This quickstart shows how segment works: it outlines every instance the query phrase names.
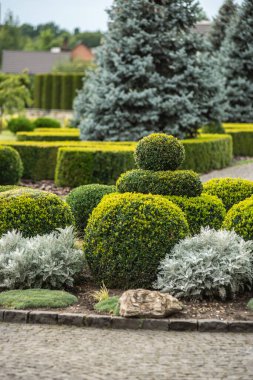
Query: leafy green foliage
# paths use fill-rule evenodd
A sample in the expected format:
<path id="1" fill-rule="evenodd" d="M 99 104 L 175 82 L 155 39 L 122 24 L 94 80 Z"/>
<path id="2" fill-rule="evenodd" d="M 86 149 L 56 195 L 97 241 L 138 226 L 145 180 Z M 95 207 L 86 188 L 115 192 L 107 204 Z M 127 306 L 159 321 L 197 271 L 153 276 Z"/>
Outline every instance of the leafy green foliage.
<path id="1" fill-rule="evenodd" d="M 235 128 L 226 127 L 226 133 L 231 135 L 233 140 L 233 148 L 234 156 L 243 156 L 252 157 L 253 155 L 253 129 L 246 124 L 246 126 L 242 124 Z"/>
<path id="2" fill-rule="evenodd" d="M 182 138 L 195 137 L 200 126 L 212 121 L 220 121 L 223 115 L 224 103 L 222 87 L 222 80 L 208 51 L 209 47 L 203 36 L 193 32 L 200 11 L 198 3 L 194 0 L 180 1 L 165 0 L 161 1 L 139 0 L 128 2 L 124 0 L 115 0 L 109 13 L 109 30 L 104 39 L 104 43 L 96 54 L 98 69 L 88 75 L 83 87 L 74 102 L 75 120 L 81 131 L 81 140 L 136 141 L 152 132 L 162 132 Z"/>
<path id="3" fill-rule="evenodd" d="M 175 170 L 181 165 L 185 158 L 185 150 L 183 144 L 177 139 L 175 137 L 160 133 L 155 133 L 157 134 L 152 134 L 140 140 L 137 145 L 135 153 L 135 160 L 137 165 L 140 169 L 158 171 Z"/>
<path id="4" fill-rule="evenodd" d="M 175 243 L 189 234 L 189 228 L 183 212 L 173 203 L 160 196 L 125 193 L 127 194 L 112 194 L 106 195 L 92 213 L 85 231 L 84 248 L 84 253 L 94 278 L 99 283 L 104 282 L 107 287 L 117 287 L 125 289 L 139 287 L 150 287 L 155 278 L 157 268 L 160 260 L 164 257 L 166 252 L 172 248 Z"/>
<path id="5" fill-rule="evenodd" d="M 253 299 L 252 299 L 248 302 L 247 307 L 248 309 L 252 311 L 253 311 Z"/>
<path id="6" fill-rule="evenodd" d="M 83 235 L 84 229 L 86 226 L 90 215 L 95 207 L 99 204 L 102 199 L 104 195 L 116 192 L 116 187 L 112 186 L 96 184 L 87 185 L 78 187 L 72 190 L 67 197 L 66 200 L 70 207 L 74 216 L 75 220 L 75 225 L 79 233 L 79 234 Z"/>
<path id="7" fill-rule="evenodd" d="M 109 297 L 109 299 L 98 302 L 94 307 L 96 311 L 109 313 L 114 315 L 119 316 L 119 296 L 112 296 L 114 297 Z"/>
<path id="8" fill-rule="evenodd" d="M 79 141 L 79 130 L 75 129 L 71 129 L 71 131 L 66 130 L 65 134 L 63 129 L 60 131 L 57 127 L 56 131 L 54 128 L 45 128 L 48 129 L 52 129 L 48 132 L 41 132 L 36 130 L 35 132 L 18 132 L 17 135 L 17 140 L 20 141 L 73 141 Z"/>
<path id="9" fill-rule="evenodd" d="M 75 249 L 75 238 L 72 226 L 64 229 L 59 229 L 47 235 L 39 236 L 39 235 L 32 238 L 26 238 L 20 233 L 15 231 L 9 232 L 0 238 L 0 283 L 10 289 L 41 288 L 49 288 L 58 289 L 67 286 L 73 286 L 74 281 L 84 268 L 84 259 L 82 251 Z"/>
<path id="10" fill-rule="evenodd" d="M 34 120 L 33 124 L 34 128 L 61 128 L 61 124 L 58 120 L 46 117 L 41 117 Z"/>
<path id="11" fill-rule="evenodd" d="M 22 309 L 45 308 L 62 308 L 67 307 L 74 304 L 78 302 L 78 299 L 73 295 L 64 291 L 49 290 L 39 289 L 28 289 L 24 290 L 15 290 L 7 291 L 0 293 L 0 306 L 5 307 L 16 309 Z"/>
<path id="12" fill-rule="evenodd" d="M 204 192 L 211 195 L 214 195 L 221 199 L 227 211 L 234 205 L 252 196 L 253 194 L 253 181 L 246 180 L 239 178 L 215 178 L 208 181 L 204 184 Z"/>
<path id="13" fill-rule="evenodd" d="M 32 123 L 28 118 L 21 116 L 22 117 L 11 118 L 8 122 L 7 128 L 13 133 L 16 134 L 17 132 L 28 131 L 33 131 L 34 127 Z"/>
<path id="14" fill-rule="evenodd" d="M 176 244 L 172 250 L 167 252 L 165 259 L 161 261 L 158 277 L 155 287 L 180 298 L 201 299 L 208 297 L 226 299 L 239 293 L 246 289 L 251 289 L 253 275 L 252 264 L 252 253 L 253 247 L 252 242 L 246 242 L 233 231 L 230 232 L 222 230 L 218 231 L 208 229 L 202 229 L 200 234 L 183 240 Z"/>
<path id="15" fill-rule="evenodd" d="M 198 174 L 192 171 L 183 170 L 171 171 L 161 171 L 157 172 L 146 170 L 136 169 L 122 174 L 117 181 L 116 185 L 117 187 L 117 191 L 121 193 L 131 192 L 136 193 L 164 195 L 173 195 L 193 197 L 198 196 L 201 194 L 203 188 L 202 183 Z"/>
<path id="16" fill-rule="evenodd" d="M 23 172 L 23 166 L 19 153 L 14 149 L 10 147 L 6 146 L 0 146 L 0 185 L 13 185 L 18 183 L 22 176 Z"/>
<path id="17" fill-rule="evenodd" d="M 201 128 L 202 133 L 219 134 L 224 134 L 225 132 L 224 128 L 223 127 L 221 122 L 215 121 L 217 122 L 212 122 L 207 124 Z"/>
<path id="18" fill-rule="evenodd" d="M 0 193 L 0 236 L 11 230 L 15 229 L 21 232 L 26 237 L 30 237 L 39 234 L 44 234 L 49 233 L 58 228 L 62 228 L 72 224 L 74 221 L 70 208 L 60 197 L 50 193 L 38 190 L 33 190 L 28 188 L 26 189 L 16 189 Z"/>
<path id="19" fill-rule="evenodd" d="M 4 186 L 0 186 L 0 193 L 3 192 L 12 190 L 20 188 L 24 188 L 23 187 L 14 185 L 6 185 Z"/>
<path id="20" fill-rule="evenodd" d="M 246 240 L 253 240 L 253 197 L 250 197 L 236 204 L 229 210 L 223 223 L 223 228 L 230 230 L 234 230 L 235 232 Z"/>
<path id="21" fill-rule="evenodd" d="M 74 60 L 65 62 L 61 62 L 55 65 L 53 69 L 53 73 L 71 73 L 69 74 L 77 73 L 81 73 L 84 77 L 87 70 L 90 70 L 95 68 L 95 66 L 92 62 L 86 61 L 84 61 L 80 59 L 76 59 Z"/>
<path id="22" fill-rule="evenodd" d="M 215 196 L 213 196 L 206 194 L 202 194 L 201 196 L 188 198 L 187 197 L 171 196 L 165 197 L 169 200 L 173 202 L 179 206 L 185 214 L 192 234 L 196 234 L 200 233 L 201 228 L 209 226 L 210 228 L 218 230 L 221 227 L 226 214 L 226 211 L 222 202 L 222 201 Z"/>

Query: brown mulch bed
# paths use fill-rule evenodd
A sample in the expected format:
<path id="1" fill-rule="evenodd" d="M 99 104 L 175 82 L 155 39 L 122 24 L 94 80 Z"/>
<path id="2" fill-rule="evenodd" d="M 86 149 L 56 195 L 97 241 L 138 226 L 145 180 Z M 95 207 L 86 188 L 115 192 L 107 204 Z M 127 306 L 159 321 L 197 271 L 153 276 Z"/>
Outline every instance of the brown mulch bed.
<path id="1" fill-rule="evenodd" d="M 182 312 L 174 315 L 173 318 L 186 319 L 208 319 L 231 320 L 246 320 L 253 321 L 253 311 L 247 310 L 246 306 L 248 302 L 253 296 L 253 292 L 248 292 L 234 300 L 224 302 L 218 301 L 182 301 L 185 308 Z M 87 284 L 74 289 L 76 290 L 71 292 L 76 295 L 79 301 L 78 304 L 71 306 L 65 309 L 56 309 L 59 311 L 70 313 L 99 314 L 101 314 L 93 309 L 96 302 L 91 295 L 95 291 L 100 289 L 92 284 Z M 124 291 L 116 289 L 111 289 L 109 292 L 111 296 L 117 295 L 120 296 Z"/>
<path id="2" fill-rule="evenodd" d="M 66 196 L 71 190 L 71 188 L 69 187 L 57 187 L 54 182 L 55 181 L 49 180 L 44 180 L 35 182 L 30 180 L 22 180 L 21 184 L 19 185 L 23 186 L 28 187 L 35 189 L 46 191 L 53 193 L 59 196 Z"/>

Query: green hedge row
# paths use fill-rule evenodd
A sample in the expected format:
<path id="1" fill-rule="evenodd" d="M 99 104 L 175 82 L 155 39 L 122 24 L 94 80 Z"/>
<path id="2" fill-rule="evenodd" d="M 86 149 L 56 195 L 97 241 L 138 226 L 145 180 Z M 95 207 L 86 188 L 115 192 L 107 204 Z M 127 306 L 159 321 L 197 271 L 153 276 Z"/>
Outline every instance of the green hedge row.
<path id="1" fill-rule="evenodd" d="M 130 142 L 91 142 L 65 141 L 49 142 L 27 141 L 21 142 L 9 141 L 0 142 L 1 145 L 8 145 L 14 147 L 19 153 L 24 165 L 24 178 L 36 180 L 49 179 L 54 179 L 56 167 L 58 148 L 76 148 L 76 153 L 74 149 L 66 149 L 61 151 L 57 168 L 57 181 L 63 183 L 73 186 L 73 176 L 70 170 L 74 170 L 72 166 L 76 166 L 75 175 L 83 179 L 83 174 L 82 169 L 85 164 L 78 161 L 82 156 L 82 160 L 87 154 L 90 158 L 91 154 L 85 153 L 82 148 L 86 148 L 89 152 L 102 152 L 101 155 L 96 154 L 99 164 L 100 170 L 105 172 L 105 178 L 100 181 L 105 184 L 108 178 L 115 178 L 115 173 L 120 173 L 134 168 L 133 155 L 136 143 Z M 231 136 L 225 135 L 203 135 L 196 139 L 183 141 L 186 151 L 186 159 L 183 168 L 193 170 L 200 173 L 208 172 L 213 169 L 219 169 L 227 166 L 230 162 L 232 158 L 232 140 Z M 112 161 L 116 154 L 122 157 L 116 162 Z M 108 168 L 109 162 L 112 166 L 110 174 L 108 174 Z M 69 159 L 70 155 L 73 159 L 73 164 L 69 165 Z M 88 183 L 86 180 L 82 183 L 77 177 L 78 184 Z M 101 175 L 96 173 L 91 175 L 96 178 Z M 119 166 L 118 162 L 122 162 L 122 167 L 119 171 Z M 78 159 L 74 158 L 76 154 Z M 90 169 L 89 174 L 93 171 Z M 104 162 L 104 166 L 100 166 Z M 113 182 L 110 179 L 109 183 Z"/>
<path id="2" fill-rule="evenodd" d="M 80 139 L 80 135 L 79 130 L 74 129 L 73 128 L 71 132 L 58 132 L 58 130 L 50 133 L 46 132 L 33 132 L 29 133 L 25 132 L 19 132 L 16 134 L 18 142 L 19 141 L 79 141 Z"/>
<path id="3" fill-rule="evenodd" d="M 34 107 L 36 108 L 49 110 L 52 109 L 60 109 L 67 110 L 72 109 L 72 104 L 74 99 L 76 95 L 76 91 L 82 88 L 82 83 L 83 74 L 39 74 L 35 76 L 34 83 Z"/>
<path id="4" fill-rule="evenodd" d="M 237 156 L 253 156 L 253 128 L 243 128 L 239 129 L 226 129 L 226 133 L 231 135 L 233 140 L 233 147 L 234 155 Z"/>

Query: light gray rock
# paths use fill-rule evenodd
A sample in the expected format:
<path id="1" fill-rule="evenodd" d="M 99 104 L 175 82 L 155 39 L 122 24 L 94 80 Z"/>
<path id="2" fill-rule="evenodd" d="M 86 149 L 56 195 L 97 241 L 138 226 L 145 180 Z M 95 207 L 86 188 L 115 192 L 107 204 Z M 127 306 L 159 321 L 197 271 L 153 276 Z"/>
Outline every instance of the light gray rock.
<path id="1" fill-rule="evenodd" d="M 156 318 L 164 318 L 171 315 L 181 311 L 183 308 L 182 304 L 174 297 L 168 294 L 162 293 L 158 291 L 153 291 L 142 289 L 137 289 L 133 290 L 129 290 L 123 293 L 120 299 L 120 315 L 124 317 Z"/>

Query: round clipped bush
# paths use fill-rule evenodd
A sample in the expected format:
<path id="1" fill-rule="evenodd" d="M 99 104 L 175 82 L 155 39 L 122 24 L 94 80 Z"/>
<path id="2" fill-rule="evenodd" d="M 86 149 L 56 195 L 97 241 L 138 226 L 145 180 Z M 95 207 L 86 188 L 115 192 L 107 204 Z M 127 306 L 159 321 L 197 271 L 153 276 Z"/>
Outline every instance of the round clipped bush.
<path id="1" fill-rule="evenodd" d="M 6 146 L 0 146 L 0 185 L 12 185 L 17 184 L 22 176 L 23 172 L 23 166 L 19 153 L 14 149 L 10 147 Z"/>
<path id="2" fill-rule="evenodd" d="M 33 131 L 34 127 L 32 122 L 28 119 L 25 117 L 16 117 L 18 118 L 13 118 L 8 121 L 8 123 L 7 127 L 11 132 L 15 134 L 18 132 Z"/>
<path id="3" fill-rule="evenodd" d="M 106 195 L 92 213 L 85 231 L 84 252 L 94 278 L 99 284 L 103 280 L 106 286 L 123 288 L 150 287 L 155 279 L 157 268 L 161 259 L 164 258 L 166 252 L 172 248 L 178 241 L 189 234 L 189 228 L 184 214 L 180 208 L 165 198 L 160 196 L 127 193 L 125 194 L 115 194 Z"/>
<path id="4" fill-rule="evenodd" d="M 116 192 L 116 187 L 112 186 L 96 184 L 92 184 L 90 185 L 86 185 L 78 187 L 72 190 L 69 194 L 66 199 L 67 202 L 70 206 L 75 219 L 75 224 L 77 229 L 80 234 L 83 234 L 85 228 L 87 224 L 89 216 L 93 210 L 100 202 L 104 195 Z"/>
<path id="5" fill-rule="evenodd" d="M 203 187 L 202 183 L 198 174 L 192 171 L 185 170 L 171 171 L 155 171 L 136 169 L 122 174 L 119 178 L 116 184 L 117 190 L 119 193 L 131 192 L 147 194 L 168 195 L 172 195 L 193 197 L 198 196 L 202 193 Z"/>
<path id="6" fill-rule="evenodd" d="M 61 128 L 61 124 L 58 120 L 50 118 L 45 117 L 41 117 L 34 120 L 33 124 L 33 128 Z"/>
<path id="7" fill-rule="evenodd" d="M 161 171 L 172 170 L 176 170 L 183 162 L 185 158 L 185 149 L 182 143 L 176 138 L 172 136 L 161 133 L 155 133 L 146 137 L 139 141 L 136 148 L 135 155 L 135 160 L 138 167 L 145 170 Z"/>
<path id="8" fill-rule="evenodd" d="M 234 205 L 228 212 L 224 220 L 223 224 L 223 228 L 227 230 L 234 230 L 235 232 L 246 240 L 253 240 L 253 197 L 251 197 Z"/>
<path id="9" fill-rule="evenodd" d="M 188 198 L 187 197 L 171 196 L 165 197 L 169 200 L 173 202 L 179 206 L 185 214 L 191 231 L 192 235 L 200 233 L 202 227 L 209 227 L 217 230 L 221 228 L 224 219 L 226 214 L 225 208 L 221 200 L 215 196 L 213 196 L 206 194 L 202 194 L 201 196 Z"/>
<path id="10" fill-rule="evenodd" d="M 234 205 L 252 196 L 253 194 L 253 181 L 251 181 L 239 178 L 215 178 L 208 181 L 204 184 L 204 192 L 211 195 L 214 195 L 221 199 L 227 211 Z"/>
<path id="11" fill-rule="evenodd" d="M 0 193 L 0 236 L 9 231 L 16 230 L 22 232 L 24 237 L 31 237 L 37 235 L 47 234 L 58 228 L 63 228 L 74 223 L 73 215 L 69 206 L 59 197 L 54 194 L 38 190 L 28 189 L 16 189 Z"/>

